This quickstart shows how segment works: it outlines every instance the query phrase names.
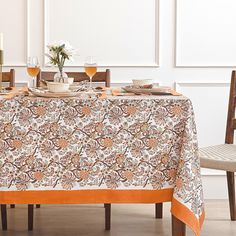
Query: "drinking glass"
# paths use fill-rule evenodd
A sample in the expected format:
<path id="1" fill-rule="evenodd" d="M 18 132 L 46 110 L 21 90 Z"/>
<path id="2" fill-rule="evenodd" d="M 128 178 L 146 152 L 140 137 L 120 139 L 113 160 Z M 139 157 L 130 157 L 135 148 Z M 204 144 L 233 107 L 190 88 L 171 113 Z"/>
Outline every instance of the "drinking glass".
<path id="1" fill-rule="evenodd" d="M 38 58 L 34 56 L 35 57 L 29 57 L 28 60 L 27 67 L 27 71 L 30 77 L 31 76 L 32 78 L 31 87 L 35 88 L 37 87 L 36 82 L 36 76 L 39 74 L 40 70 L 39 62 Z"/>
<path id="2" fill-rule="evenodd" d="M 92 79 L 95 74 L 96 74 L 97 70 L 97 64 L 94 60 L 93 57 L 88 57 L 85 62 L 84 66 L 85 72 L 88 76 L 90 79 L 90 90 L 92 90 Z"/>

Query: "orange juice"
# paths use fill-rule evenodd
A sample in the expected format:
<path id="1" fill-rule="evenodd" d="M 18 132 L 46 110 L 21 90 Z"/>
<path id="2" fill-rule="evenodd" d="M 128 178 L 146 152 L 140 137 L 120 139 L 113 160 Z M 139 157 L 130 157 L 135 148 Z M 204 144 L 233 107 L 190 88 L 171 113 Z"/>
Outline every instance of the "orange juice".
<path id="1" fill-rule="evenodd" d="M 38 75 L 40 70 L 40 68 L 38 67 L 28 67 L 27 70 L 28 74 L 32 77 L 34 77 Z"/>
<path id="2" fill-rule="evenodd" d="M 97 67 L 95 66 L 85 66 L 85 71 L 87 75 L 91 78 L 92 77 L 96 74 L 97 70 Z"/>

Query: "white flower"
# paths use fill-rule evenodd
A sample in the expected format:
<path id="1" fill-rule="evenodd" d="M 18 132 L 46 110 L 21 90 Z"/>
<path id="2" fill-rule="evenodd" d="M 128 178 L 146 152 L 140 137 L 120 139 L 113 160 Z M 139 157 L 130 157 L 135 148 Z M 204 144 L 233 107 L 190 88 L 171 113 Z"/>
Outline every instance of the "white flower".
<path id="1" fill-rule="evenodd" d="M 57 43 L 55 43 L 47 45 L 48 51 L 50 51 L 46 54 L 45 55 L 49 58 L 50 64 L 56 65 L 60 68 L 63 68 L 64 64 L 66 60 L 73 60 L 73 54 L 74 56 L 77 52 L 68 42 L 60 41 Z"/>

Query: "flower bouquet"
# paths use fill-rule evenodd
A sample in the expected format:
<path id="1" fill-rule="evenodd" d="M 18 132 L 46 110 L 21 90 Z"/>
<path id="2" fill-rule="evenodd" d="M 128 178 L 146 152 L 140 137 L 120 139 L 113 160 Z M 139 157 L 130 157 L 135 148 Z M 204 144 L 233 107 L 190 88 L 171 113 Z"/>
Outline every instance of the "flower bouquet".
<path id="1" fill-rule="evenodd" d="M 71 61 L 73 60 L 73 57 L 76 53 L 75 49 L 68 43 L 66 42 L 61 42 L 46 46 L 48 47 L 49 53 L 44 54 L 49 58 L 49 62 L 50 64 L 58 67 L 59 72 L 55 74 L 54 79 L 55 82 L 60 82 L 64 83 L 67 76 L 63 71 L 66 60 Z"/>

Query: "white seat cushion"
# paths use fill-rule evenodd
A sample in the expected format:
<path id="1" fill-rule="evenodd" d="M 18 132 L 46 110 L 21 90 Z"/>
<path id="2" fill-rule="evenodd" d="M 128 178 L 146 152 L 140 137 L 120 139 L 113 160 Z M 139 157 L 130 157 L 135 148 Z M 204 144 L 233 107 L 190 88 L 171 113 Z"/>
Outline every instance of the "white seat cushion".
<path id="1" fill-rule="evenodd" d="M 222 145 L 213 146 L 202 148 L 200 148 L 199 153 L 201 163 L 201 167 L 213 169 L 223 170 L 232 172 L 236 172 L 236 145 L 230 144 L 224 144 Z"/>

